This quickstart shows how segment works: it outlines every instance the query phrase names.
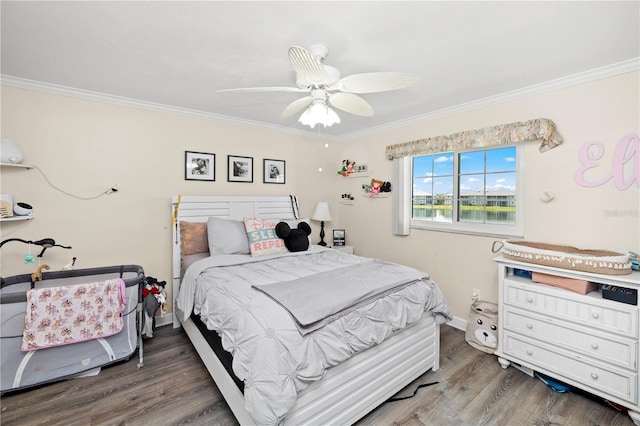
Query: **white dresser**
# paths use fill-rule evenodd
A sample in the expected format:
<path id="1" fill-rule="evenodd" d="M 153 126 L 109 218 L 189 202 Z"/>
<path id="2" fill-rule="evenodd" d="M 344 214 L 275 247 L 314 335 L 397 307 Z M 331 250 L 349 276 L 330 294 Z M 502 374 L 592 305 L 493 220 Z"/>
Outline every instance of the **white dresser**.
<path id="1" fill-rule="evenodd" d="M 639 306 L 603 299 L 601 289 L 585 295 L 543 284 L 535 283 L 529 278 L 513 274 L 516 269 L 590 281 L 599 284 L 640 290 L 640 272 L 634 271 L 628 275 L 604 275 L 563 269 L 509 260 L 498 256 L 499 296 L 499 334 L 497 356 L 502 368 L 506 368 L 512 363 L 526 373 L 539 372 L 629 408 L 629 414 L 635 424 L 640 425 L 639 332 Z"/>

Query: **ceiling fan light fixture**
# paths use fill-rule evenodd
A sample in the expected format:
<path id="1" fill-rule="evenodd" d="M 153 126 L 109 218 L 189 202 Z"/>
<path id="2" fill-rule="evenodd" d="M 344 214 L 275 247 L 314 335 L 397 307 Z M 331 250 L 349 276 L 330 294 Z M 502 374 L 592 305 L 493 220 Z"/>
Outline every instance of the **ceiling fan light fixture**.
<path id="1" fill-rule="evenodd" d="M 329 127 L 336 123 L 340 123 L 340 119 L 336 112 L 323 101 L 315 101 L 303 112 L 298 121 L 303 124 L 314 128 L 316 124 L 321 124 L 325 127 Z"/>

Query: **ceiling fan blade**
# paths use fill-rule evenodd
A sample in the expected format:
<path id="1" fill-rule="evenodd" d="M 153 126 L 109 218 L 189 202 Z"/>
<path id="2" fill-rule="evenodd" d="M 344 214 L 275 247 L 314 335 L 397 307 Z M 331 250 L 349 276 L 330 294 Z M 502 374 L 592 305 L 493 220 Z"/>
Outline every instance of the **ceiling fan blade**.
<path id="1" fill-rule="evenodd" d="M 289 59 L 296 73 L 303 76 L 312 83 L 320 83 L 329 77 L 322 63 L 310 52 L 306 49 L 296 46 L 294 46 L 289 49 L 288 53 Z"/>
<path id="2" fill-rule="evenodd" d="M 296 100 L 291 103 L 283 110 L 281 114 L 281 118 L 285 119 L 290 117 L 300 112 L 309 106 L 313 100 L 312 96 L 306 96 Z"/>
<path id="3" fill-rule="evenodd" d="M 309 89 L 302 89 L 295 87 L 255 87 L 251 88 L 246 88 L 224 89 L 218 90 L 215 92 L 272 92 L 276 91 L 287 92 L 309 92 Z"/>
<path id="4" fill-rule="evenodd" d="M 421 77 L 415 74 L 394 72 L 375 72 L 371 73 L 364 73 L 351 75 L 343 78 L 338 82 L 336 88 L 339 90 L 350 93 L 371 93 L 388 91 L 406 88 L 418 85 L 421 81 Z"/>
<path id="5" fill-rule="evenodd" d="M 361 116 L 372 116 L 374 113 L 373 109 L 370 104 L 361 97 L 351 93 L 337 92 L 329 95 L 329 103 L 333 106 L 346 112 Z"/>

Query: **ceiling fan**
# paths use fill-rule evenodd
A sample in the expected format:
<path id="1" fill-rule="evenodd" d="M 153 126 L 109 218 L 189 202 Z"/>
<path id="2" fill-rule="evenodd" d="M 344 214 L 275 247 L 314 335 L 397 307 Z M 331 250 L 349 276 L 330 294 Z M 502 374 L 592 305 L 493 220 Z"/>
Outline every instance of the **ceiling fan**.
<path id="1" fill-rule="evenodd" d="M 326 127 L 340 122 L 338 115 L 332 110 L 330 106 L 358 116 L 372 116 L 374 112 L 370 104 L 357 94 L 362 94 L 389 91 L 410 87 L 419 84 L 422 79 L 417 75 L 408 73 L 390 72 L 375 72 L 355 74 L 342 78 L 338 69 L 323 63 L 324 58 L 328 55 L 328 49 L 325 45 L 315 44 L 308 49 L 296 46 L 291 47 L 288 52 L 289 59 L 296 73 L 296 87 L 263 87 L 228 89 L 220 90 L 218 92 L 236 91 L 241 92 L 259 92 L 278 91 L 307 93 L 309 94 L 292 102 L 281 112 L 281 117 L 285 119 L 303 111 L 299 121 L 312 127 L 319 123 Z"/>

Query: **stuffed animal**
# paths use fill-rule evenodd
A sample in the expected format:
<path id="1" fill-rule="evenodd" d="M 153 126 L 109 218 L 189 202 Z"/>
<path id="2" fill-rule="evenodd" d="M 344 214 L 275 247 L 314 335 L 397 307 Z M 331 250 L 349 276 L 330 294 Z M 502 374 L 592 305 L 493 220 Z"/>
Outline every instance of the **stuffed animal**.
<path id="1" fill-rule="evenodd" d="M 31 274 L 31 281 L 33 282 L 40 281 L 43 279 L 42 275 L 42 271 L 43 269 L 48 270 L 50 269 L 49 265 L 45 264 L 43 264 L 37 268 L 35 272 Z"/>
<path id="2" fill-rule="evenodd" d="M 496 304 L 490 302 L 480 301 L 474 301 L 471 307 L 470 314 L 466 329 L 465 340 L 473 347 L 487 353 L 494 353 L 497 348 L 498 341 L 497 334 L 498 309 Z"/>
<path id="3" fill-rule="evenodd" d="M 306 251 L 309 247 L 309 236 L 311 233 L 311 228 L 308 223 L 302 221 L 298 223 L 297 228 L 293 229 L 285 222 L 279 222 L 276 226 L 275 230 L 276 234 L 279 238 L 283 239 L 286 247 L 291 252 Z"/>
<path id="4" fill-rule="evenodd" d="M 342 176 L 345 177 L 349 176 L 350 174 L 354 172 L 355 161 L 346 159 L 342 161 L 342 167 L 337 173 Z"/>

